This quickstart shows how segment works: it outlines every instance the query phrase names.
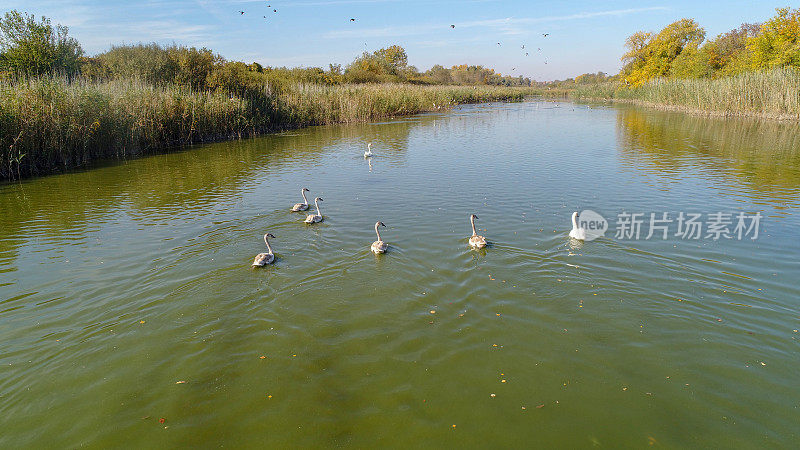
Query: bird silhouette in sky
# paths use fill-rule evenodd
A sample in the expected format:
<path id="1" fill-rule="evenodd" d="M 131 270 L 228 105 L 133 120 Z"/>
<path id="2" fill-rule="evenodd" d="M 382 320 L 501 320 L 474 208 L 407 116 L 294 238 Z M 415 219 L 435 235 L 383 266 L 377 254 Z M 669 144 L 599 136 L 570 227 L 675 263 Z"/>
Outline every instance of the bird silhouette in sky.
<path id="1" fill-rule="evenodd" d="M 245 13 L 246 12 L 239 10 L 241 11 L 237 11 L 241 14 L 239 15 L 244 15 Z"/>
<path id="2" fill-rule="evenodd" d="M 549 33 L 543 33 L 543 37 L 545 37 L 549 36 Z"/>
<path id="3" fill-rule="evenodd" d="M 355 22 L 357 20 L 355 18 L 351 18 L 350 20 L 351 22 Z"/>
<path id="4" fill-rule="evenodd" d="M 454 29 L 456 27 L 454 26 L 456 25 L 452 24 L 450 25 L 451 29 Z"/>

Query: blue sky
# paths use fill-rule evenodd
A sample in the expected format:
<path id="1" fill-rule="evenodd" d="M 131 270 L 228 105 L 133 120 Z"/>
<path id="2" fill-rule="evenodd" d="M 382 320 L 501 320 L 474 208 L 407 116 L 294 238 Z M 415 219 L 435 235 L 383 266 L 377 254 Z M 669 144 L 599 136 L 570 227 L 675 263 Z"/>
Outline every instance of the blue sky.
<path id="1" fill-rule="evenodd" d="M 687 17 L 696 18 L 711 37 L 747 22 L 763 21 L 774 15 L 776 7 L 789 6 L 788 0 L 782 2 L 743 0 L 714 1 L 656 0 L 618 1 L 579 0 L 568 1 L 470 0 L 175 0 L 124 1 L 110 0 L 0 0 L 0 11 L 16 9 L 50 17 L 54 22 L 66 25 L 90 55 L 103 51 L 113 43 L 159 42 L 208 47 L 229 59 L 278 66 L 326 66 L 330 62 L 346 64 L 366 49 L 372 50 L 395 43 L 406 47 L 410 63 L 424 70 L 437 63 L 447 66 L 464 63 L 479 64 L 495 68 L 504 74 L 523 75 L 539 80 L 561 79 L 585 72 L 618 72 L 625 38 L 637 30 L 657 30 L 677 19 Z"/>

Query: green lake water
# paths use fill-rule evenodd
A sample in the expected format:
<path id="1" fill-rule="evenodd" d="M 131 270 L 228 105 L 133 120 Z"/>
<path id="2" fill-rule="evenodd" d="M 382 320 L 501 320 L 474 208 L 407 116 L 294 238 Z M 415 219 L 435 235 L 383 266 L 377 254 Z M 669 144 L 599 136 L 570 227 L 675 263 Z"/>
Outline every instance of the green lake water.
<path id="1" fill-rule="evenodd" d="M 552 448 L 618 447 L 792 448 L 800 436 L 800 128 L 795 124 L 705 118 L 626 107 L 531 101 L 522 103 L 464 106 L 451 111 L 369 124 L 310 128 L 248 140 L 216 144 L 0 186 L 0 448 L 233 447 Z M 758 238 L 682 239 L 673 224 L 666 238 L 616 238 L 618 213 L 678 213 L 761 213 Z M 594 209 L 611 222 L 606 237 L 582 243 L 568 239 L 571 212 Z M 290 207 L 300 200 L 301 186 L 322 198 L 323 223 L 308 226 Z M 260 270 L 249 267 L 269 231 L 277 262 Z M 492 245 L 480 252 L 468 249 L 469 213 Z M 390 252 L 377 257 L 368 251 L 378 219 Z M 362 156 L 369 141 L 376 156 L 369 163 Z"/>

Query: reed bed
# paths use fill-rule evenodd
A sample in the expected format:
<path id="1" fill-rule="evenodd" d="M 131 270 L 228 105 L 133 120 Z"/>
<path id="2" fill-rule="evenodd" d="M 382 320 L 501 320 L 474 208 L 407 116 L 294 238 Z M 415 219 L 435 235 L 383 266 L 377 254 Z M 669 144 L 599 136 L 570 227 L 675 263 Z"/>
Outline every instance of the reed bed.
<path id="1" fill-rule="evenodd" d="M 79 80 L 71 82 L 56 77 L 15 81 L 0 81 L 0 179 L 10 179 L 59 171 L 80 166 L 97 159 L 127 157 L 200 142 L 247 136 L 264 132 L 310 125 L 369 121 L 383 117 L 410 114 L 447 108 L 457 104 L 494 101 L 520 101 L 526 95 L 540 93 L 537 89 L 488 86 L 419 86 L 404 84 L 322 86 L 313 84 L 265 85 L 249 90 L 246 95 L 238 96 L 217 92 L 196 92 L 180 86 L 158 87 L 134 80 L 122 80 L 100 83 Z"/>
<path id="2" fill-rule="evenodd" d="M 577 88 L 572 94 L 573 98 L 593 99 L 610 99 L 644 103 L 649 105 L 726 115 L 758 116 L 768 118 L 800 119 L 800 71 L 792 68 L 780 68 L 767 71 L 746 72 L 738 75 L 714 80 L 704 79 L 655 79 L 639 87 L 629 88 L 612 83 L 585 86 Z"/>

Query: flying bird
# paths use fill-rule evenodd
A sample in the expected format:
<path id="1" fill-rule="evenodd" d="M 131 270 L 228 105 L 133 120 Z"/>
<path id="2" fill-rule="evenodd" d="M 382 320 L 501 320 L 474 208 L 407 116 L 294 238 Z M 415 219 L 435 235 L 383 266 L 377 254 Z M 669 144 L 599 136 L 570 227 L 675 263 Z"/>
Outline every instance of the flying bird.
<path id="1" fill-rule="evenodd" d="M 451 29 L 454 29 L 456 27 L 454 26 L 456 25 L 452 24 L 450 25 Z"/>
<path id="2" fill-rule="evenodd" d="M 527 56 L 529 56 L 529 53 L 527 52 L 524 54 Z"/>
<path id="3" fill-rule="evenodd" d="M 525 45 L 523 44 L 521 47 L 521 49 L 525 49 Z"/>
<path id="4" fill-rule="evenodd" d="M 273 9 L 273 12 L 275 13 L 278 11 L 275 9 Z"/>
<path id="5" fill-rule="evenodd" d="M 355 18 L 351 18 L 350 20 L 351 22 L 355 22 L 357 20 Z"/>
<path id="6" fill-rule="evenodd" d="M 500 42 L 496 42 L 498 43 L 496 44 L 500 46 L 502 44 Z"/>
<path id="7" fill-rule="evenodd" d="M 543 37 L 545 37 L 549 36 L 549 33 L 543 33 Z"/>
<path id="8" fill-rule="evenodd" d="M 239 10 L 238 13 L 239 11 L 240 15 L 244 15 L 246 13 L 243 11 Z"/>

